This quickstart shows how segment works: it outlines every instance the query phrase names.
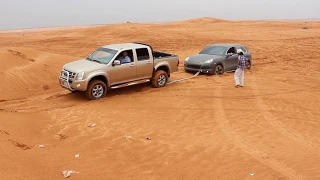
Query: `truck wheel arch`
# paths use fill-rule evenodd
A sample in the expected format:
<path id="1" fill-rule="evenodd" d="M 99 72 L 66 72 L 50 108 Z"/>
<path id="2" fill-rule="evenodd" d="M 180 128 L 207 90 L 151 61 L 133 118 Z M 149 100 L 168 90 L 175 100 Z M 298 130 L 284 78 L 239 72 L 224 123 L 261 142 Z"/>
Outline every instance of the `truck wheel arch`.
<path id="1" fill-rule="evenodd" d="M 170 70 L 168 66 L 166 65 L 162 65 L 154 69 L 154 73 L 159 70 L 161 70 L 165 71 L 168 75 L 169 78 L 170 76 Z"/>
<path id="2" fill-rule="evenodd" d="M 91 82 L 94 80 L 99 80 L 103 81 L 106 85 L 108 88 L 109 86 L 109 84 L 107 78 L 103 75 L 98 75 L 91 77 L 89 81 L 88 82 L 87 87 L 90 83 Z"/>

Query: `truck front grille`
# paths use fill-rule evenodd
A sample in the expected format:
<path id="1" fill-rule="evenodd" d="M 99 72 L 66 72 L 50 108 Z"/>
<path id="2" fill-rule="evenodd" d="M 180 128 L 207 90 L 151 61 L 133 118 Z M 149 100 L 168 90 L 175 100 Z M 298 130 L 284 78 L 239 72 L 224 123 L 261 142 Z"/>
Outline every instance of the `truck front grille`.
<path id="1" fill-rule="evenodd" d="M 69 78 L 72 79 L 75 77 L 76 73 L 69 71 L 65 69 L 64 70 L 62 73 L 62 76 L 65 77 L 67 77 L 67 73 L 66 72 L 70 73 L 69 74 Z"/>

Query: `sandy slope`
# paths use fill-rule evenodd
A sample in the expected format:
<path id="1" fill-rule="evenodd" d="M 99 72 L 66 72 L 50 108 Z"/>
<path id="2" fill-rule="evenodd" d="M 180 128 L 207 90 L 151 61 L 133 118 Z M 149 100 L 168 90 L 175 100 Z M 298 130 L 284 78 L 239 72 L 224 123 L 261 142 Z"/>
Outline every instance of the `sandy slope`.
<path id="1" fill-rule="evenodd" d="M 57 89 L 56 83 L 57 83 L 56 77 L 59 77 L 59 71 L 61 71 L 62 65 L 67 62 L 71 60 L 76 57 L 70 57 L 52 53 L 48 53 L 29 48 L 13 47 L 8 47 L 0 50 L 0 62 L 1 66 L 0 73 L 2 74 L 0 77 L 1 86 L 0 91 L 0 99 L 5 100 L 25 98 L 32 95 L 46 93 L 47 89 L 49 91 L 53 88 Z"/>
<path id="2" fill-rule="evenodd" d="M 320 101 L 320 69 L 318 48 L 320 44 L 320 22 L 287 21 L 228 21 L 206 18 L 163 24 L 121 24 L 106 26 L 82 28 L 65 28 L 4 32 L 0 33 L 0 160 L 0 179 L 63 179 L 62 170 L 75 170 L 81 174 L 71 174 L 71 179 L 315 179 L 320 179 L 320 135 L 319 131 Z M 57 79 L 63 64 L 84 57 L 103 44 L 140 41 L 152 44 L 155 49 L 178 54 L 181 62 L 187 56 L 198 52 L 207 45 L 213 43 L 239 43 L 246 44 L 253 54 L 254 65 L 251 70 L 245 72 L 245 88 L 239 89 L 234 88 L 233 73 L 226 73 L 221 76 L 212 76 L 202 75 L 190 80 L 169 85 L 160 89 L 155 89 L 147 84 L 110 91 L 107 97 L 98 101 L 87 102 L 81 94 L 72 94 L 58 86 Z M 179 72 L 174 74 L 172 80 L 193 75 L 184 72 L 181 64 Z M 96 127 L 86 127 L 91 123 L 97 123 Z M 38 144 L 43 144 L 45 148 L 39 148 Z M 75 158 L 74 154 L 80 154 L 80 158 Z M 307 25 L 309 29 L 301 29 Z M 151 137 L 150 141 L 145 137 Z"/>

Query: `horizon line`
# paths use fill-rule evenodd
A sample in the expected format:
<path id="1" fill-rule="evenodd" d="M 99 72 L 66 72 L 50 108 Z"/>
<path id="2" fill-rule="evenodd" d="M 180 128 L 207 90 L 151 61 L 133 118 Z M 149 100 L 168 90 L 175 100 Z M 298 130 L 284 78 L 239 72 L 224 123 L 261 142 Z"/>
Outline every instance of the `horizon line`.
<path id="1" fill-rule="evenodd" d="M 210 17 L 200 17 L 198 18 L 192 18 L 181 20 L 166 21 L 154 22 L 136 22 L 128 20 L 129 21 L 113 23 L 105 24 L 91 24 L 75 25 L 71 25 L 53 26 L 48 26 L 28 28 L 7 29 L 0 30 L 0 32 L 5 31 L 22 31 L 40 29 L 58 28 L 62 28 L 71 27 L 69 28 L 75 27 L 73 28 L 80 27 L 84 27 L 84 28 L 88 27 L 103 26 L 121 24 L 130 22 L 131 23 L 139 23 L 143 24 L 144 23 L 151 24 L 162 23 L 179 22 L 191 20 L 202 19 L 208 18 L 213 19 L 228 21 L 292 21 L 311 20 L 316 20 L 316 21 L 320 20 L 320 18 L 310 18 L 292 19 L 239 19 L 237 20 L 225 19 Z"/>

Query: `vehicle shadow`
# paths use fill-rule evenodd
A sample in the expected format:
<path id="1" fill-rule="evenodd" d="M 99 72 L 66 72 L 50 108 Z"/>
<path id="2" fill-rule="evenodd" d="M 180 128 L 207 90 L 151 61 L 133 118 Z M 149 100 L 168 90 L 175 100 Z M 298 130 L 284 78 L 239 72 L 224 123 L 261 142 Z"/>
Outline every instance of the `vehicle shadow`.
<path id="1" fill-rule="evenodd" d="M 155 91 L 159 91 L 163 88 L 154 88 L 151 84 L 151 82 L 146 82 L 148 83 L 144 83 L 116 89 L 112 89 L 108 90 L 106 96 L 100 100 L 111 98 L 117 96 L 129 96 L 133 94 L 140 93 L 146 93 Z M 71 92 L 73 93 L 68 93 L 64 95 L 67 99 L 79 101 L 84 102 L 88 102 L 88 100 L 86 97 L 84 92 Z M 214 75 L 206 73 L 200 73 L 199 76 L 214 77 L 227 75 L 235 72 L 231 71 L 227 71 L 222 75 Z M 192 72 L 185 71 L 186 74 L 194 75 L 194 73 Z"/>
<path id="2" fill-rule="evenodd" d="M 142 83 L 144 84 L 139 84 L 121 88 L 117 89 L 112 89 L 108 90 L 106 95 L 105 97 L 100 100 L 102 100 L 110 98 L 117 96 L 129 96 L 133 94 L 140 93 L 147 93 L 155 90 L 158 88 L 154 88 L 150 83 Z M 58 98 L 64 96 L 65 99 L 82 102 L 87 102 L 89 101 L 86 97 L 84 92 L 72 92 L 59 96 L 55 97 Z"/>
<path id="3" fill-rule="evenodd" d="M 129 95 L 139 93 L 146 93 L 154 90 L 157 89 L 152 86 L 150 82 L 148 83 L 146 83 L 134 85 L 117 89 L 112 89 L 108 91 L 106 97 L 108 98 L 120 95 Z"/>

